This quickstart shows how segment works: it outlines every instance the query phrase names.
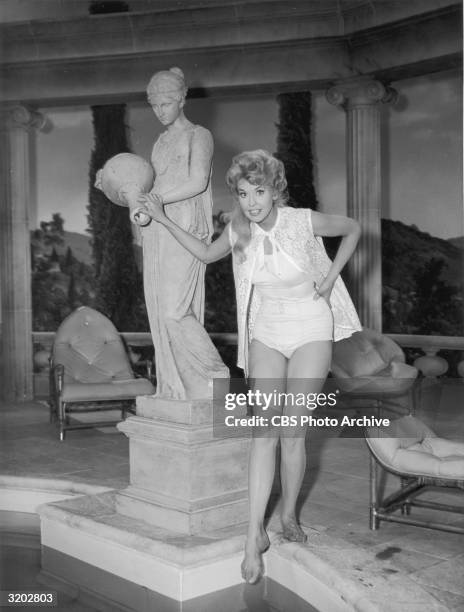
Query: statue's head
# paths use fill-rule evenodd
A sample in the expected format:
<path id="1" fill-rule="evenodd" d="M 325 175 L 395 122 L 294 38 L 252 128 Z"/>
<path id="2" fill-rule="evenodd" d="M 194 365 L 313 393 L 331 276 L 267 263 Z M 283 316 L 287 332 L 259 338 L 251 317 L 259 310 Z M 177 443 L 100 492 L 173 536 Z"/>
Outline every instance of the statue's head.
<path id="1" fill-rule="evenodd" d="M 178 101 L 184 101 L 187 93 L 187 88 L 185 82 L 184 75 L 181 69 L 177 67 L 173 67 L 168 70 L 163 70 L 154 74 L 147 85 L 147 94 L 148 100 L 151 105 L 158 99 L 161 97 L 165 97 L 174 99 Z"/>

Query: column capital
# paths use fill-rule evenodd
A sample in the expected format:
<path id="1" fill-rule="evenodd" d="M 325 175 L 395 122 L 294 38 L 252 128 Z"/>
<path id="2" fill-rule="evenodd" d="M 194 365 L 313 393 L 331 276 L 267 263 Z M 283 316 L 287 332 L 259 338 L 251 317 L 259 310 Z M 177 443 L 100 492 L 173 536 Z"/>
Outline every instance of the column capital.
<path id="1" fill-rule="evenodd" d="M 373 106 L 382 103 L 391 103 L 396 101 L 398 95 L 395 89 L 385 84 L 378 80 L 366 77 L 351 79 L 338 83 L 330 88 L 326 92 L 326 98 L 330 104 L 341 106 L 348 109 L 366 106 Z"/>
<path id="2" fill-rule="evenodd" d="M 19 105 L 12 107 L 5 107 L 0 110 L 1 123 L 4 129 L 20 129 L 29 130 L 36 129 L 40 131 L 44 130 L 47 124 L 47 117 L 39 112 L 23 105 Z"/>

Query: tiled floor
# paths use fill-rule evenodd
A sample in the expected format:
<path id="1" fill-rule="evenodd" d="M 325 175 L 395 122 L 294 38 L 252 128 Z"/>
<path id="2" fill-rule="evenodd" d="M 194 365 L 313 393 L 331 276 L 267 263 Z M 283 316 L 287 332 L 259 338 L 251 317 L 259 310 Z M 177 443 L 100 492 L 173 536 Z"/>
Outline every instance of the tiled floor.
<path id="1" fill-rule="evenodd" d="M 128 439 L 115 428 L 107 428 L 105 434 L 102 430 L 88 429 L 74 430 L 67 433 L 66 442 L 59 442 L 55 425 L 49 423 L 48 408 L 42 401 L 9 406 L 3 405 L 0 414 L 1 449 L 0 454 L 1 473 L 5 475 L 31 476 L 49 478 L 60 478 L 117 488 L 127 485 L 129 475 Z"/>
<path id="2" fill-rule="evenodd" d="M 379 531 L 371 532 L 368 527 L 368 452 L 363 439 L 343 437 L 343 431 L 336 434 L 318 431 L 308 439 L 308 467 L 303 488 L 301 521 L 309 531 L 310 540 L 320 555 L 332 563 L 349 564 L 356 570 L 357 552 L 362 553 L 365 564 L 367 550 L 371 560 L 373 578 L 388 578 L 390 589 L 398 576 L 409 576 L 417 587 L 417 607 L 409 603 L 416 593 L 409 593 L 408 603 L 394 611 L 464 610 L 464 536 L 392 523 L 382 523 Z M 0 452 L 0 474 L 61 479 L 120 488 L 127 485 L 129 475 L 128 440 L 113 427 L 103 431 L 88 429 L 67 432 L 66 442 L 59 442 L 55 426 L 49 423 L 47 408 L 43 403 L 33 402 L 19 405 L 2 405 L 0 413 L 1 447 Z M 418 416 L 441 436 L 464 440 L 464 384 L 457 379 L 444 384 L 426 383 Z M 431 595 L 436 606 L 421 604 L 423 588 Z M 464 524 L 464 516 L 444 515 L 439 519 Z M 271 518 L 271 525 L 277 525 L 275 511 Z M 414 513 L 430 513 L 428 510 L 414 509 Z"/>

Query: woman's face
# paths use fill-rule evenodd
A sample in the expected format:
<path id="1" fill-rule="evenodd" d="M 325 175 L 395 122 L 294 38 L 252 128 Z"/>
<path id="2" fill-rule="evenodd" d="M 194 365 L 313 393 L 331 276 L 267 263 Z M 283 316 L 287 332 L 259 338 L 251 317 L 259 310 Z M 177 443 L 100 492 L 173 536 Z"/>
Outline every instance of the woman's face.
<path id="1" fill-rule="evenodd" d="M 184 103 L 184 98 L 179 99 L 168 95 L 157 95 L 149 98 L 149 102 L 156 116 L 163 126 L 169 126 L 174 123 L 181 113 Z"/>
<path id="2" fill-rule="evenodd" d="M 270 186 L 265 184 L 261 185 L 254 185 L 242 178 L 237 182 L 237 195 L 239 204 L 244 215 L 250 220 L 256 223 L 261 223 L 268 217 L 273 209 L 274 203 L 274 189 Z"/>

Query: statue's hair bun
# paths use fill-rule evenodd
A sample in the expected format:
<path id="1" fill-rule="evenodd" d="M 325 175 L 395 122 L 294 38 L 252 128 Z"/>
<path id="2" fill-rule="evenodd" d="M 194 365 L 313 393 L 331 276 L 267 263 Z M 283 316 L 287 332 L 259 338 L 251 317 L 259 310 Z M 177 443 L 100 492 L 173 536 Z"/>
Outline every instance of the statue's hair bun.
<path id="1" fill-rule="evenodd" d="M 163 94 L 172 95 L 179 95 L 183 98 L 187 93 L 187 89 L 184 78 L 183 71 L 177 67 L 173 67 L 168 70 L 162 70 L 154 74 L 150 80 L 147 87 L 147 93 L 149 97 Z"/>

